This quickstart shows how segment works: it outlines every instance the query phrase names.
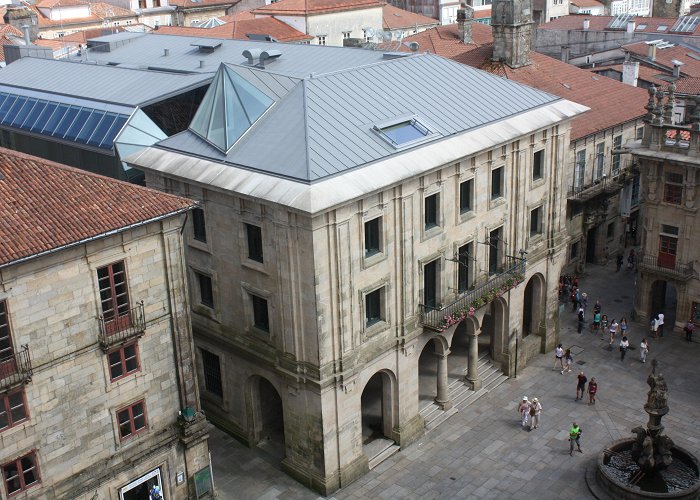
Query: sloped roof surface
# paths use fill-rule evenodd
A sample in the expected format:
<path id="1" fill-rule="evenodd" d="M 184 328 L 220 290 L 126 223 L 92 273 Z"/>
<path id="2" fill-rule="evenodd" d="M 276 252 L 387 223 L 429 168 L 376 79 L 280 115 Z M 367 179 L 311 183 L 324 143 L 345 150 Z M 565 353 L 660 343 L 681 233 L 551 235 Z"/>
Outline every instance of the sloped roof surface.
<path id="1" fill-rule="evenodd" d="M 416 13 L 401 9 L 397 7 L 387 4 L 385 4 L 383 8 L 383 25 L 384 29 L 393 30 L 403 28 L 412 28 L 416 26 L 435 25 L 439 24 L 438 20 Z"/>
<path id="2" fill-rule="evenodd" d="M 173 214 L 194 207 L 194 201 L 90 173 L 6 149 L 0 147 L 0 266 L 38 254 L 128 227 L 132 225 Z"/>
<path id="3" fill-rule="evenodd" d="M 369 8 L 382 6 L 385 3 L 378 0 L 279 0 L 279 1 L 253 10 L 253 14 L 300 15 L 308 15 Z"/>
<path id="4" fill-rule="evenodd" d="M 575 140 L 604 129 L 612 127 L 644 115 L 648 95 L 644 89 L 636 88 L 535 52 L 531 53 L 532 65 L 514 69 L 502 63 L 490 61 L 493 51 L 491 30 L 489 26 L 473 23 L 472 28 L 474 44 L 464 44 L 459 37 L 457 25 L 448 25 L 430 29 L 407 38 L 405 42 L 415 41 L 419 43 L 421 51 L 427 50 L 470 66 L 476 67 L 505 78 L 516 81 L 589 107 L 590 111 L 574 118 L 572 125 L 571 140 Z"/>
<path id="5" fill-rule="evenodd" d="M 655 59 L 655 64 L 662 65 L 669 69 L 673 69 L 673 60 L 677 60 L 684 64 L 680 67 L 681 74 L 693 77 L 700 77 L 700 51 L 691 49 L 680 45 L 675 45 L 671 47 L 659 48 L 657 47 Z M 649 46 L 644 42 L 623 45 L 622 48 L 627 51 L 634 54 L 639 58 L 647 61 Z"/>
<path id="6" fill-rule="evenodd" d="M 206 29 L 199 27 L 186 27 L 162 26 L 153 32 L 162 35 L 173 35 L 202 37 L 204 36 L 214 38 L 248 40 L 248 34 L 268 35 L 281 42 L 309 40 L 314 38 L 273 17 L 267 17 L 228 21 L 222 25 Z"/>
<path id="7" fill-rule="evenodd" d="M 610 30 L 608 26 L 615 16 L 593 16 L 586 14 L 572 15 L 562 16 L 547 23 L 542 24 L 538 26 L 538 30 L 583 30 L 583 20 L 588 18 L 589 22 L 588 31 L 624 31 L 626 26 L 619 29 Z M 678 20 L 674 18 L 646 17 L 634 17 L 630 20 L 635 23 L 635 33 L 668 33 Z M 700 26 L 697 26 L 693 33 L 686 33 L 692 35 L 696 35 L 700 34 Z M 659 27 L 662 27 L 662 31 L 659 31 Z"/>
<path id="8" fill-rule="evenodd" d="M 479 127 L 558 100 L 555 96 L 464 66 L 434 55 L 415 55 L 346 70 L 303 78 L 248 130 L 227 155 L 216 150 L 191 132 L 187 131 L 164 140 L 157 147 L 172 149 L 307 182 L 312 182 L 396 154 L 397 149 L 372 129 L 374 125 L 393 120 L 404 121 L 413 117 L 443 138 Z M 460 96 L 446 101 L 445 96 Z M 248 69 L 252 73 L 270 73 Z"/>
<path id="9" fill-rule="evenodd" d="M 590 7 L 603 8 L 604 6 L 602 3 L 596 0 L 571 0 L 570 3 L 579 7 Z"/>

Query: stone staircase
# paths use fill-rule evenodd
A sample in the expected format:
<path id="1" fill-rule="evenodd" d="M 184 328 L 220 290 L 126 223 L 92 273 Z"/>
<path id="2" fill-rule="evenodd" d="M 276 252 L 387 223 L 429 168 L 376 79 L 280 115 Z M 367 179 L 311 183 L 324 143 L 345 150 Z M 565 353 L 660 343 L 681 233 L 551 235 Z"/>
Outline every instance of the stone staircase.
<path id="1" fill-rule="evenodd" d="M 479 358 L 477 367 L 479 375 L 482 381 L 482 388 L 476 391 L 471 390 L 470 386 L 463 379 L 454 379 L 450 381 L 448 388 L 450 401 L 454 404 L 449 410 L 442 410 L 436 403 L 431 403 L 420 410 L 420 414 L 424 417 L 426 430 L 429 431 L 437 427 L 454 414 L 468 407 L 482 396 L 500 385 L 508 379 L 501 371 L 499 367 L 496 366 L 490 361 L 488 352 L 484 352 Z M 466 376 L 466 368 L 464 374 Z"/>

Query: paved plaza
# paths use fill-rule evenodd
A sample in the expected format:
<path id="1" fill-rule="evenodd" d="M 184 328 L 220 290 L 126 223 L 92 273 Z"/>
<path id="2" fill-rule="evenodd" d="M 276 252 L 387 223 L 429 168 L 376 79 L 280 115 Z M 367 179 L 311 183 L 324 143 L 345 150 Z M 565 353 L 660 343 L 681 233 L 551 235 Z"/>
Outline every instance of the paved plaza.
<path id="1" fill-rule="evenodd" d="M 664 338 L 650 341 L 649 362 L 640 363 L 638 345 L 643 337 L 648 337 L 648 326 L 631 321 L 628 336 L 632 347 L 623 363 L 617 346 L 611 350 L 606 339 L 602 340 L 587 329 L 581 334 L 576 334 L 576 318 L 569 302 L 561 312 L 560 342 L 575 352 L 573 373 L 563 375 L 552 369 L 554 357 L 552 352 L 529 361 L 528 367 L 408 447 L 391 457 L 357 481 L 339 490 L 330 498 L 347 499 L 385 498 L 539 498 L 592 499 L 584 478 L 586 465 L 611 441 L 632 436 L 630 429 L 647 421 L 643 407 L 648 389 L 646 378 L 651 368 L 650 359 L 657 358 L 668 385 L 670 413 L 663 419 L 667 434 L 679 445 L 700 456 L 700 428 L 696 420 L 700 413 L 700 393 L 697 389 L 697 364 L 700 345 L 686 343 L 682 332 L 667 330 Z M 210 442 L 218 498 L 245 499 L 311 499 L 320 497 L 281 472 L 278 461 L 261 448 L 249 449 L 213 427 Z M 629 317 L 634 295 L 634 275 L 624 269 L 617 273 L 613 261 L 607 266 L 590 266 L 579 285 L 590 297 L 586 320 L 588 325 L 596 298 L 600 299 L 608 318 Z M 531 432 L 521 429 L 516 407 L 523 395 L 539 398 L 543 411 L 540 427 Z M 596 405 L 575 401 L 577 372 L 582 369 L 589 378 L 596 377 L 599 387 Z M 581 441 L 584 452 L 569 456 L 567 429 L 573 421 L 579 422 L 583 432 Z"/>

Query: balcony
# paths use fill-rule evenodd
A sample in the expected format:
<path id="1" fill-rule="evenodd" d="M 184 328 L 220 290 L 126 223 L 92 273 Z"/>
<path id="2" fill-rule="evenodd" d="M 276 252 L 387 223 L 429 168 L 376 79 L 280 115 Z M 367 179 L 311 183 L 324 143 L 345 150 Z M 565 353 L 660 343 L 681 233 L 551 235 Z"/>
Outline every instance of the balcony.
<path id="1" fill-rule="evenodd" d="M 16 351 L 9 357 L 0 362 L 0 390 L 4 390 L 15 386 L 27 383 L 31 380 L 32 372 L 31 360 L 28 345 L 23 345 L 20 349 Z"/>
<path id="2" fill-rule="evenodd" d="M 692 264 L 678 262 L 673 258 L 669 258 L 667 255 L 643 254 L 638 255 L 638 267 L 641 271 L 653 273 L 672 279 L 683 281 L 687 281 L 693 277 L 695 273 Z"/>
<path id="3" fill-rule="evenodd" d="M 480 285 L 459 295 L 454 301 L 438 308 L 421 304 L 420 323 L 425 327 L 437 331 L 443 331 L 450 326 L 457 323 L 476 310 L 486 305 L 524 280 L 526 261 L 512 259 L 516 262 L 502 273 L 497 275 Z"/>
<path id="4" fill-rule="evenodd" d="M 132 339 L 140 337 L 145 333 L 145 324 L 144 305 L 142 301 L 133 308 L 114 318 L 107 319 L 103 317 L 99 317 L 100 326 L 99 341 L 101 348 L 106 351 L 113 347 L 127 342 Z"/>
<path id="5" fill-rule="evenodd" d="M 605 176 L 587 185 L 583 186 L 570 188 L 567 196 L 567 200 L 582 203 L 587 202 L 602 195 L 609 196 L 617 194 L 623 188 L 624 180 L 626 175 L 626 171 L 621 171 L 617 175 L 610 177 Z"/>

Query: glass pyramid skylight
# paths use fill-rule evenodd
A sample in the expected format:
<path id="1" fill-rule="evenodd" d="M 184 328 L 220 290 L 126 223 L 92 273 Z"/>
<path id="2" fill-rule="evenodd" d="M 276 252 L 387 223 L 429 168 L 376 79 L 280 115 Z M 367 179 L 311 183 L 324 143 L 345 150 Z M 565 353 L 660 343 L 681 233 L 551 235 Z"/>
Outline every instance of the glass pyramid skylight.
<path id="1" fill-rule="evenodd" d="M 226 154 L 234 144 L 262 115 L 273 103 L 273 100 L 227 66 L 222 63 L 191 123 L 189 128 Z"/>

